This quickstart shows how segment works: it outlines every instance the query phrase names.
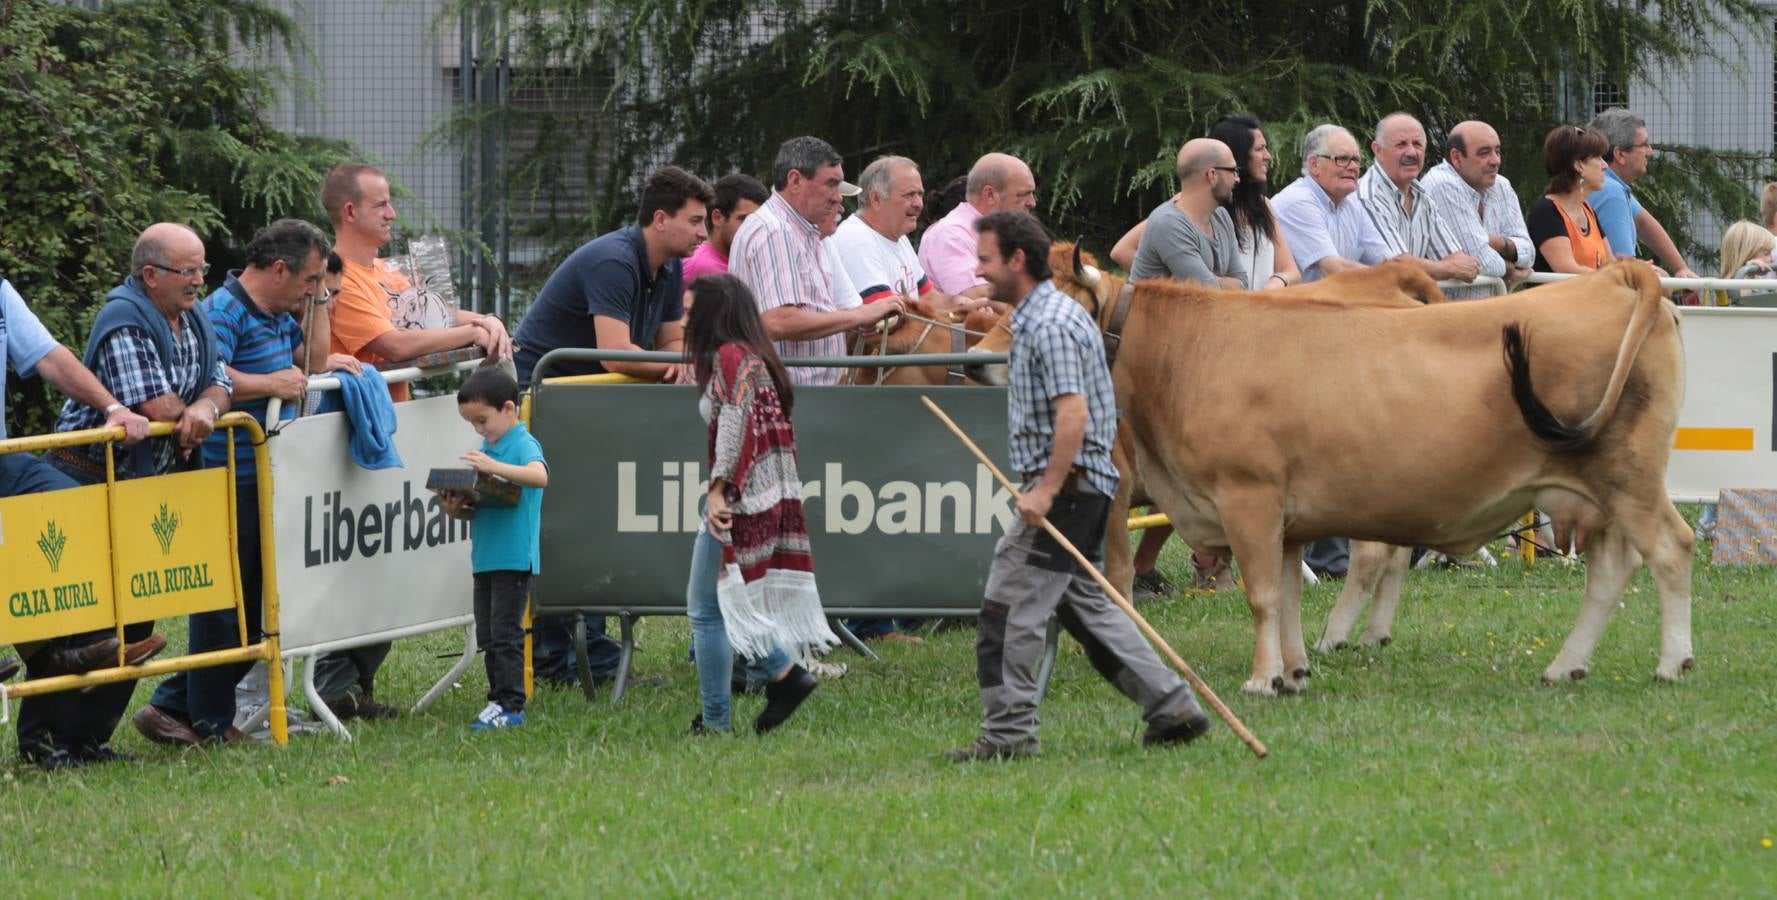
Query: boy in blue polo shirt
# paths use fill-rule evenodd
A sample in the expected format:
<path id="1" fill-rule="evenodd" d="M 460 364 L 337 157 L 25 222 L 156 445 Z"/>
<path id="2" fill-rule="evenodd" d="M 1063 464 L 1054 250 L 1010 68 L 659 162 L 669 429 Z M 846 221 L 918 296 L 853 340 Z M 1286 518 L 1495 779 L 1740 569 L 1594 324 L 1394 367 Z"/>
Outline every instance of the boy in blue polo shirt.
<path id="1" fill-rule="evenodd" d="M 498 368 L 482 368 L 473 373 L 458 391 L 459 413 L 485 441 L 480 450 L 463 454 L 462 461 L 478 472 L 499 476 L 522 487 L 518 504 L 508 507 L 487 506 L 470 509 L 466 497 L 446 494 L 444 501 L 448 512 L 472 512 L 472 558 L 474 610 L 477 642 L 484 650 L 489 687 L 488 704 L 470 725 L 473 731 L 512 727 L 524 724 L 523 619 L 531 577 L 540 570 L 540 498 L 549 476 L 541 445 L 518 419 L 519 384 Z"/>

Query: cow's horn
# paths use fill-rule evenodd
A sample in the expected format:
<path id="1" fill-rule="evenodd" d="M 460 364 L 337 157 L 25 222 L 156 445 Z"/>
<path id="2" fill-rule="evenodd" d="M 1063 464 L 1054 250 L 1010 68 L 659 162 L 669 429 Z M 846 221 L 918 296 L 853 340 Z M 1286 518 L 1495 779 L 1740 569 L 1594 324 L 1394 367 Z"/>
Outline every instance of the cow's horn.
<path id="1" fill-rule="evenodd" d="M 1097 288 L 1100 274 L 1094 267 L 1082 265 L 1080 243 L 1077 238 L 1073 250 L 1073 269 L 1077 281 L 1088 288 Z"/>

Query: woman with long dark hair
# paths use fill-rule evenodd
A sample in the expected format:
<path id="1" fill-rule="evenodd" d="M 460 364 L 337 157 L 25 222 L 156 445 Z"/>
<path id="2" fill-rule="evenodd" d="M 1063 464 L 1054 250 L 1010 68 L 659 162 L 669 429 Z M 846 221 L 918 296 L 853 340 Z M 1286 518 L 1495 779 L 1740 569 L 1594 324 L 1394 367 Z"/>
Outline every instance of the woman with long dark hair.
<path id="1" fill-rule="evenodd" d="M 1301 276 L 1282 234 L 1278 229 L 1268 196 L 1268 169 L 1272 158 L 1266 137 L 1258 120 L 1250 116 L 1233 115 L 1224 117 L 1213 126 L 1209 136 L 1229 146 L 1238 169 L 1238 180 L 1229 203 L 1225 205 L 1234 221 L 1238 246 L 1237 256 L 1250 288 L 1255 290 L 1280 288 L 1299 283 Z M 1112 258 L 1126 269 L 1130 268 L 1147 223 L 1144 219 L 1121 238 L 1111 252 Z"/>
<path id="2" fill-rule="evenodd" d="M 754 723 L 761 735 L 783 723 L 818 685 L 814 677 L 794 661 L 839 642 L 827 625 L 814 580 L 813 563 L 801 499 L 791 412 L 794 400 L 793 385 L 763 326 L 752 294 L 739 279 L 727 274 L 703 276 L 690 286 L 694 300 L 685 333 L 685 354 L 702 394 L 699 407 L 708 425 L 709 481 L 705 519 L 695 539 L 687 596 L 703 709 L 691 724 L 692 733 L 726 732 L 730 729 L 733 656 L 737 652 L 765 671 L 767 704 Z"/>
<path id="3" fill-rule="evenodd" d="M 1253 289 L 1285 287 L 1300 282 L 1301 276 L 1284 238 L 1277 228 L 1275 216 L 1268 198 L 1268 171 L 1272 156 L 1260 121 L 1250 116 L 1232 115 L 1224 117 L 1212 126 L 1210 137 L 1229 145 L 1239 169 L 1239 179 L 1227 208 L 1234 219 L 1242 266 Z"/>

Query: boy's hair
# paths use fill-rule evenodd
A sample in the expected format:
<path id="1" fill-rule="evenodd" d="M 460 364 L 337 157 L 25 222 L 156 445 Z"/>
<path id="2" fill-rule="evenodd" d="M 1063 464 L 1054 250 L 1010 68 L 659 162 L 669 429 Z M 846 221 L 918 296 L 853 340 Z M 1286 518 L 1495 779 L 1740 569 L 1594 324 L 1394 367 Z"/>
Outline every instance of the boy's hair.
<path id="1" fill-rule="evenodd" d="M 518 383 L 513 377 L 497 367 L 479 368 L 467 378 L 458 391 L 457 398 L 459 404 L 475 402 L 483 403 L 495 409 L 502 409 L 507 402 L 517 404 L 520 393 Z"/>

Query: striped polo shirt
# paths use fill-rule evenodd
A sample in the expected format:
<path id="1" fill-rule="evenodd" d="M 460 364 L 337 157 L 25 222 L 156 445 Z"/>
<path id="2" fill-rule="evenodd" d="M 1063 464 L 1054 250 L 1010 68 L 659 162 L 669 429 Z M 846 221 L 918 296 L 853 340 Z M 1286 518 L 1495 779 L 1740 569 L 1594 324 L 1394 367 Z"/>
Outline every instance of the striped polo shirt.
<path id="1" fill-rule="evenodd" d="M 295 366 L 295 352 L 302 342 L 302 330 L 295 317 L 287 313 L 268 314 L 255 303 L 237 279 L 238 272 L 231 272 L 223 286 L 203 300 L 202 311 L 208 315 L 216 333 L 218 353 L 223 364 L 235 371 L 257 375 L 270 374 Z M 244 432 L 236 432 L 236 471 L 238 484 L 252 484 L 256 481 L 252 448 Z M 224 431 L 219 430 L 202 445 L 205 468 L 225 465 L 227 444 Z M 231 411 L 248 412 L 264 426 L 270 398 L 261 398 L 233 401 Z M 280 420 L 295 419 L 297 408 L 287 403 L 282 406 Z"/>
<path id="2" fill-rule="evenodd" d="M 774 191 L 768 201 L 747 219 L 733 241 L 729 256 L 730 272 L 753 291 L 761 313 L 783 306 L 799 307 L 818 312 L 836 312 L 833 287 L 824 259 L 820 230 L 785 201 L 782 193 Z M 774 342 L 780 356 L 817 356 L 840 357 L 847 355 L 847 340 L 844 332 L 812 340 Z M 788 372 L 794 384 L 837 385 L 846 371 L 841 368 L 815 368 L 791 367 Z"/>

